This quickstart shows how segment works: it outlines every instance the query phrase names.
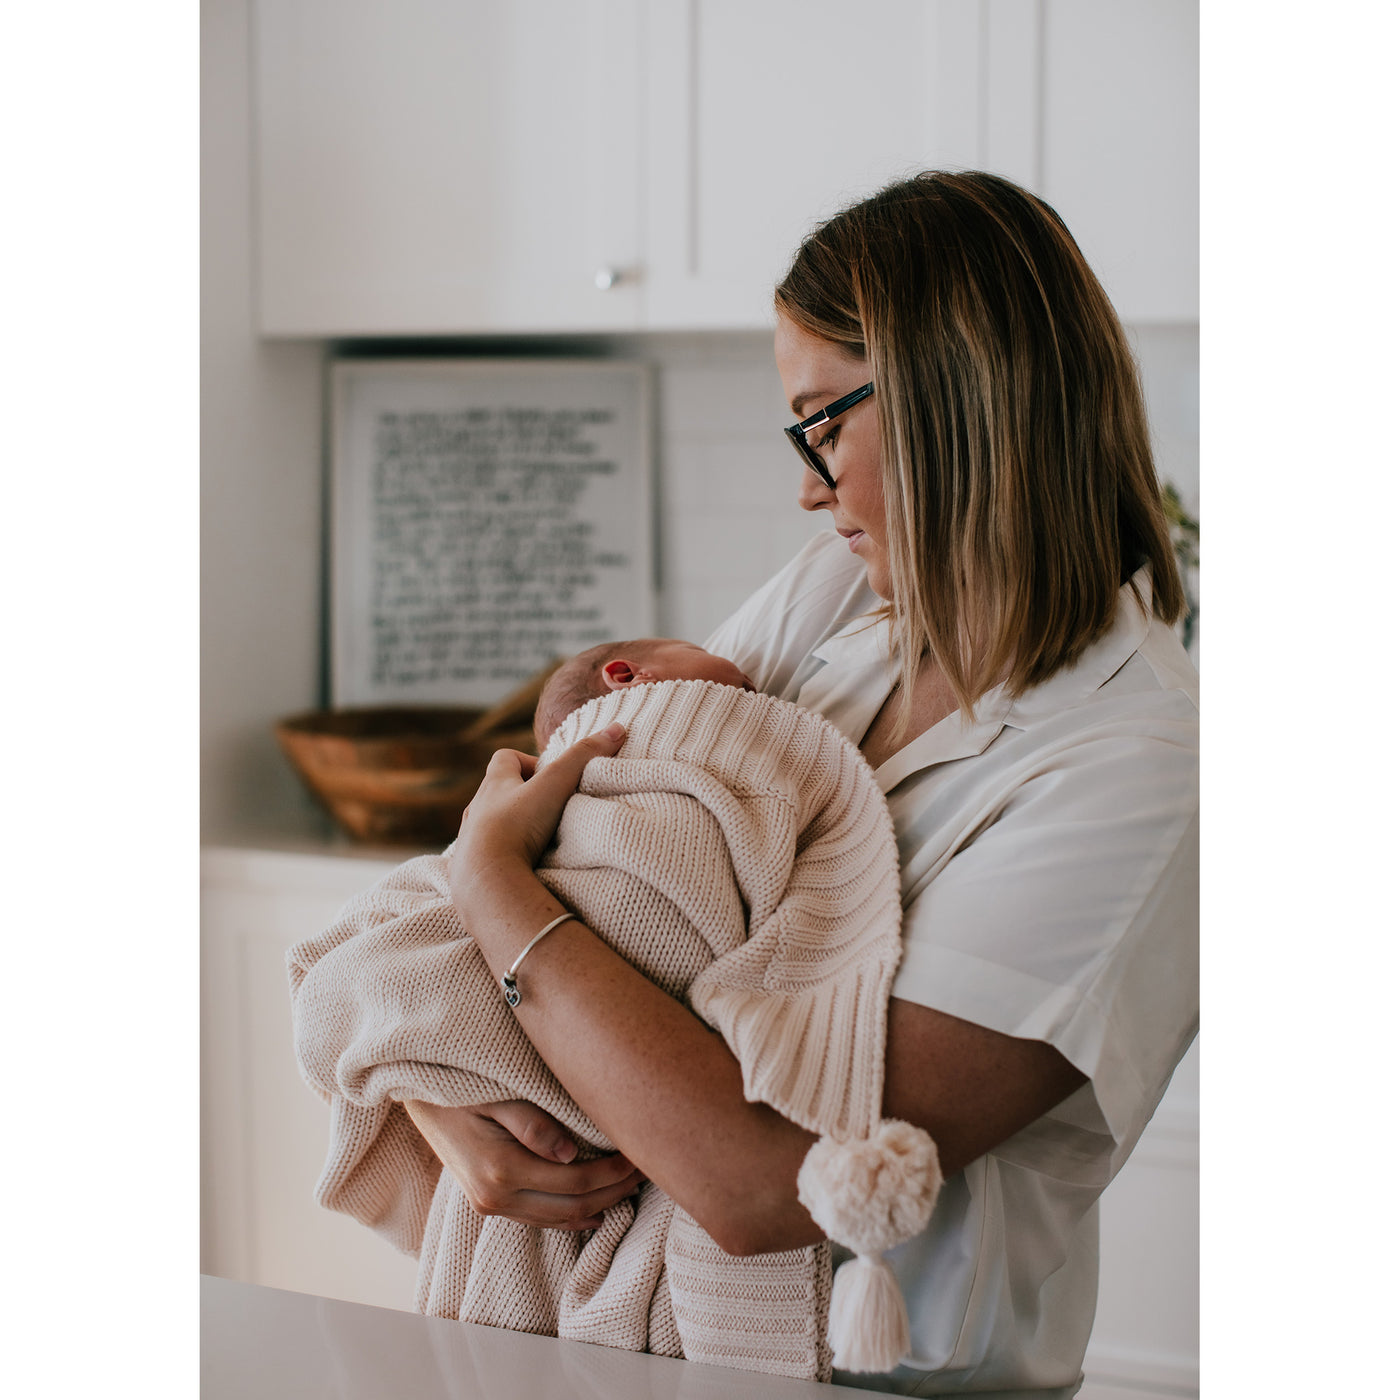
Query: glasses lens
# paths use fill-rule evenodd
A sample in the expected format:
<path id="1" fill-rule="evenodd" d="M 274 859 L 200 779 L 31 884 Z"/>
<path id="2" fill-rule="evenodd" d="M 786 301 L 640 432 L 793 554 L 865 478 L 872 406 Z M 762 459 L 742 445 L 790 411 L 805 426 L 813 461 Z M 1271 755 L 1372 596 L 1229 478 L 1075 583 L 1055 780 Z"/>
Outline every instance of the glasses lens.
<path id="1" fill-rule="evenodd" d="M 834 487 L 834 483 L 819 455 L 809 442 L 805 434 L 796 429 L 785 429 L 785 435 L 789 438 L 798 454 L 809 468 L 829 487 Z"/>

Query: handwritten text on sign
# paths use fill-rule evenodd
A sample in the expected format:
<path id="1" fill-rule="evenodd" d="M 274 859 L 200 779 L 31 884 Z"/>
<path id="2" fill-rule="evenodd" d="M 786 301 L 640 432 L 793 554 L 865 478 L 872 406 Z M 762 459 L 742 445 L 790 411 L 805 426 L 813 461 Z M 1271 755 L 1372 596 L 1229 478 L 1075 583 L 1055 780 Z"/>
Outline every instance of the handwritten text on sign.
<path id="1" fill-rule="evenodd" d="M 372 429 L 366 520 L 370 556 L 360 586 L 367 610 L 358 651 L 365 698 L 443 700 L 488 704 L 557 657 L 626 632 L 643 618 L 634 601 L 650 584 L 645 531 L 637 529 L 637 463 L 624 460 L 639 435 L 620 435 L 614 406 L 543 406 L 537 396 L 462 407 L 379 407 L 364 426 Z"/>

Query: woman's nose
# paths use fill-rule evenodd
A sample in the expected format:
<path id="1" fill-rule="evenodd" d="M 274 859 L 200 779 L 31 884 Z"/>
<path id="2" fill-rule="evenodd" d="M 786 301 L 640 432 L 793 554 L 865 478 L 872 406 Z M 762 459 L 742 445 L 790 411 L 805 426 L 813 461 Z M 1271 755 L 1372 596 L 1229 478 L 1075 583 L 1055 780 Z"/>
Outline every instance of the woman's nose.
<path id="1" fill-rule="evenodd" d="M 814 471 L 809 468 L 804 471 L 798 497 L 800 508 L 809 511 L 829 507 L 832 501 L 832 491 Z"/>

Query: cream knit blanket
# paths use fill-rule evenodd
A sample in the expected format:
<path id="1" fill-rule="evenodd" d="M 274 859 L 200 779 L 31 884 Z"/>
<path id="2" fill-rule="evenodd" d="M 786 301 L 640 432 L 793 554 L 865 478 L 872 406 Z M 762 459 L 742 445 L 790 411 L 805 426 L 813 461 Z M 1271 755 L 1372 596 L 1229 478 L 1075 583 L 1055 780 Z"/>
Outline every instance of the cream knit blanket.
<path id="1" fill-rule="evenodd" d="M 591 761 L 538 873 L 554 894 L 622 955 L 721 1033 L 742 1067 L 745 1093 L 812 1131 L 841 1139 L 868 1136 L 879 1124 L 887 1001 L 901 946 L 898 861 L 891 821 L 872 772 L 856 748 L 823 719 L 786 702 L 709 682 L 667 682 L 613 693 L 571 714 L 542 759 L 617 719 L 629 730 L 618 756 Z M 524 1036 L 451 904 L 445 856 L 411 860 L 347 907 L 333 927 L 289 952 L 296 1048 L 303 1077 L 332 1107 L 331 1146 L 316 1199 L 365 1223 L 420 1260 L 416 1307 L 427 1314 L 784 1375 L 829 1378 L 830 1245 L 751 1257 L 731 1257 L 653 1184 L 614 1209 L 590 1236 L 477 1215 L 415 1129 L 399 1101 L 412 1098 L 453 1106 L 526 1098 L 559 1119 L 589 1151 L 613 1147 L 575 1105 Z"/>

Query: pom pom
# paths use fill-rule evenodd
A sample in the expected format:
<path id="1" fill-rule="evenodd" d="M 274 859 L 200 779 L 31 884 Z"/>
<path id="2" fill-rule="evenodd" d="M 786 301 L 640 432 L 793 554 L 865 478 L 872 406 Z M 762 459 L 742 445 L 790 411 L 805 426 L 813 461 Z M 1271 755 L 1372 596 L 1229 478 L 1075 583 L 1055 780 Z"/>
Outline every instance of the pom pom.
<path id="1" fill-rule="evenodd" d="M 851 1372 L 885 1372 L 897 1365 L 908 1351 L 910 1343 L 907 1313 L 895 1275 L 883 1260 L 859 1256 L 838 1268 L 833 1283 L 827 1336 L 833 1348 L 833 1366 Z"/>
<path id="2" fill-rule="evenodd" d="M 918 1127 L 896 1120 L 884 1120 L 871 1137 L 838 1142 L 826 1137 L 811 1146 L 797 1179 L 799 1200 L 827 1235 L 859 1255 L 875 1256 L 920 1232 L 926 1226 L 942 1182 L 936 1146 L 930 1136 Z"/>

